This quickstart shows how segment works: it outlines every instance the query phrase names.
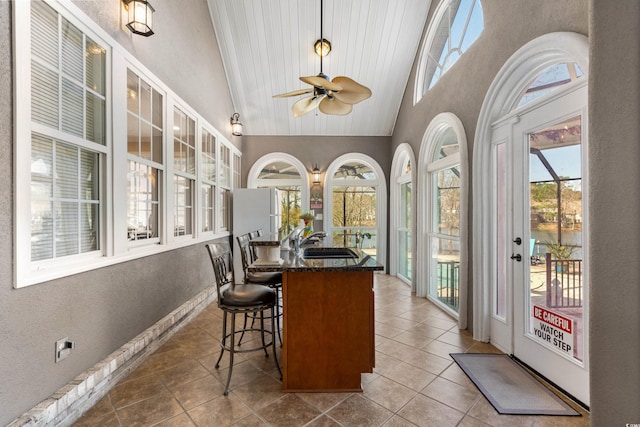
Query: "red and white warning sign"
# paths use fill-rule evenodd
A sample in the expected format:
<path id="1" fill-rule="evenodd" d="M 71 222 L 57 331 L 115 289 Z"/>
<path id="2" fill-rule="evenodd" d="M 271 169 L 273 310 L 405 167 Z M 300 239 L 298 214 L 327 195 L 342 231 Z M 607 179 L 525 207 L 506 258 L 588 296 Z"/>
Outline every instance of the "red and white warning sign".
<path id="1" fill-rule="evenodd" d="M 535 320 L 533 323 L 533 331 L 535 337 L 553 346 L 562 352 L 567 354 L 573 357 L 574 342 L 573 335 L 574 323 L 571 319 L 556 313 L 552 312 L 545 308 L 533 305 L 533 316 Z"/>

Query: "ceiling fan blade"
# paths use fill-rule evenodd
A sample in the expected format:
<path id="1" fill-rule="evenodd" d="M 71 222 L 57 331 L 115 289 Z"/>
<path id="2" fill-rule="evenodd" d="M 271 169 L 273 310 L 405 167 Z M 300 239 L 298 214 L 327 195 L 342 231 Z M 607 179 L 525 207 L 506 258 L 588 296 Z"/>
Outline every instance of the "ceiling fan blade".
<path id="1" fill-rule="evenodd" d="M 320 76 L 308 76 L 306 77 L 300 77 L 300 80 L 311 85 L 333 91 L 338 91 L 342 90 L 342 86 L 338 84 L 328 80 Z"/>
<path id="2" fill-rule="evenodd" d="M 331 98 L 327 97 L 320 103 L 319 108 L 320 111 L 325 114 L 336 115 L 345 115 L 349 114 L 352 110 L 352 105 L 342 102 L 335 98 Z"/>
<path id="3" fill-rule="evenodd" d="M 295 117 L 300 117 L 308 113 L 318 107 L 319 104 L 325 99 L 327 95 L 323 93 L 323 95 L 311 97 L 304 98 L 298 101 L 292 106 L 292 110 Z"/>
<path id="4" fill-rule="evenodd" d="M 309 88 L 310 89 L 302 89 L 272 96 L 274 97 L 272 98 L 278 98 L 291 97 L 313 92 L 313 89 Z"/>
<path id="5" fill-rule="evenodd" d="M 370 97 L 372 93 L 370 89 L 358 83 L 349 77 L 341 76 L 337 76 L 332 81 L 332 83 L 336 83 L 344 88 L 332 95 L 340 101 L 347 104 L 356 104 Z"/>

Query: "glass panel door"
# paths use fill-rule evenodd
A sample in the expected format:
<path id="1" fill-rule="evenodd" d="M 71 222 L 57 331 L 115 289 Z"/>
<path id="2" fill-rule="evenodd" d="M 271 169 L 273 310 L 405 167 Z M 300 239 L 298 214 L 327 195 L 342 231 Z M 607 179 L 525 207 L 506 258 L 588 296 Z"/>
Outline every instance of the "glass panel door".
<path id="1" fill-rule="evenodd" d="M 584 403 L 589 405 L 588 344 L 588 300 L 584 298 L 588 290 L 587 270 L 587 211 L 582 186 L 585 179 L 584 172 L 583 146 L 586 141 L 583 131 L 586 125 L 586 111 L 587 87 L 583 86 L 568 93 L 544 102 L 519 115 L 519 120 L 512 128 L 512 166 L 508 175 L 513 185 L 511 192 L 512 225 L 509 240 L 514 241 L 520 238 L 520 243 L 512 243 L 511 251 L 517 258 L 511 257 L 513 292 L 513 354 L 525 363 Z"/>

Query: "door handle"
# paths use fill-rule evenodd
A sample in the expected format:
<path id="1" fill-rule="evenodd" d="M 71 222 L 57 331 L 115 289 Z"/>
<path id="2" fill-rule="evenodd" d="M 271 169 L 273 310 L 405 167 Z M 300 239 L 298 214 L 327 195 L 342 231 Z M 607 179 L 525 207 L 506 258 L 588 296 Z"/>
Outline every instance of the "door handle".
<path id="1" fill-rule="evenodd" d="M 522 239 L 519 237 L 518 237 L 514 240 L 512 241 L 517 245 L 521 245 L 522 243 Z"/>
<path id="2" fill-rule="evenodd" d="M 522 258 L 523 257 L 519 254 L 512 254 L 511 259 L 515 259 L 516 261 L 521 262 Z"/>

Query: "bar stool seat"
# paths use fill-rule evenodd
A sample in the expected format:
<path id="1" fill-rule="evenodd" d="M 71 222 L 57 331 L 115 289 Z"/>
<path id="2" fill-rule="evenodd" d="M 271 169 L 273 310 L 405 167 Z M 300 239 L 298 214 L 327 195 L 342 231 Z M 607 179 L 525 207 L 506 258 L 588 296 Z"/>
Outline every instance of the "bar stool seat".
<path id="1" fill-rule="evenodd" d="M 212 264 L 216 281 L 217 299 L 218 306 L 223 312 L 223 331 L 220 343 L 221 351 L 215 367 L 217 370 L 225 351 L 229 352 L 230 357 L 229 370 L 224 393 L 227 397 L 232 374 L 235 354 L 261 350 L 268 356 L 267 348 L 272 347 L 274 362 L 282 379 L 282 372 L 277 358 L 275 344 L 277 295 L 275 290 L 265 285 L 247 284 L 236 284 L 233 272 L 233 262 L 230 247 L 224 244 L 206 244 Z M 241 339 L 236 343 L 236 334 L 243 336 L 245 332 L 260 332 L 261 344 L 251 348 L 239 348 Z M 250 315 L 255 319 L 259 318 L 261 324 L 257 329 L 253 323 L 247 328 L 246 322 L 242 328 L 236 330 L 236 314 Z M 265 330 L 264 317 L 264 312 L 268 310 L 271 323 L 271 331 Z M 269 334 L 272 338 L 268 342 L 265 338 L 265 334 Z M 228 333 L 228 317 L 231 317 L 230 324 L 230 329 Z"/>

